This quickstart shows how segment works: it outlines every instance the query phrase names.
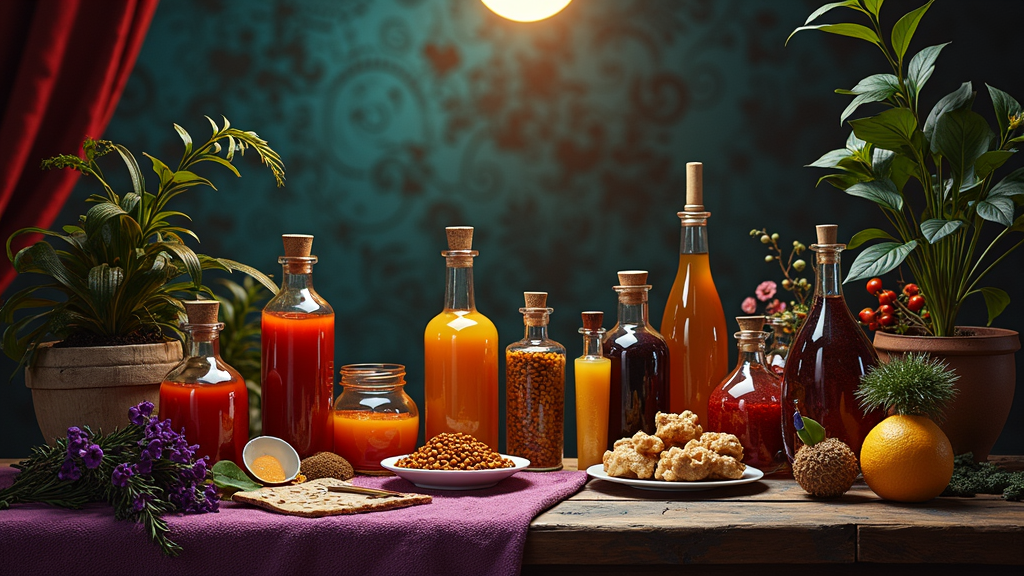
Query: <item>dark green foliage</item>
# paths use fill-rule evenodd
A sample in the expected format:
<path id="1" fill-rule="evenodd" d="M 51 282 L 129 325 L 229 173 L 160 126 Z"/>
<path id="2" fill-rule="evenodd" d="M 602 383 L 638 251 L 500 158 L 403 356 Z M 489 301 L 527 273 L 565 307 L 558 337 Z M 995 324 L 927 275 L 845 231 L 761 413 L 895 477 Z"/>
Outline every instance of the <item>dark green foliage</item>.
<path id="1" fill-rule="evenodd" d="M 229 296 L 214 294 L 220 304 L 220 318 L 225 326 L 220 335 L 220 352 L 224 361 L 239 371 L 245 380 L 248 392 L 250 413 L 249 418 L 250 437 L 261 436 L 261 345 L 260 341 L 261 327 L 261 312 L 264 304 L 271 294 L 264 286 L 253 281 L 251 277 L 246 277 L 241 284 L 225 279 L 216 279 L 217 283 L 225 288 Z"/>
<path id="2" fill-rule="evenodd" d="M 880 409 L 885 412 L 903 415 L 923 415 L 937 421 L 941 419 L 944 407 L 956 394 L 955 383 L 959 378 L 941 359 L 933 359 L 927 354 L 910 353 L 905 356 L 891 358 L 889 362 L 870 367 L 867 373 L 863 375 L 855 395 L 865 413 Z"/>
<path id="3" fill-rule="evenodd" d="M 941 496 L 969 497 L 978 494 L 1001 494 L 1005 500 L 1020 501 L 1024 495 L 1024 471 L 1011 472 L 1002 469 L 990 462 L 974 463 L 972 453 L 967 453 L 955 457 L 953 475 L 949 484 Z"/>
<path id="4" fill-rule="evenodd" d="M 18 273 L 43 274 L 49 281 L 15 292 L 0 309 L 0 323 L 7 325 L 2 340 L 3 352 L 23 365 L 30 360 L 36 345 L 49 338 L 63 339 L 81 333 L 113 338 L 142 333 L 153 333 L 180 336 L 178 325 L 185 312 L 180 300 L 213 294 L 201 279 L 204 270 L 240 271 L 253 277 L 272 290 L 276 290 L 274 283 L 260 272 L 239 262 L 195 253 L 185 242 L 186 236 L 198 241 L 198 236 L 181 222 L 190 218 L 184 213 L 167 209 L 171 199 L 197 185 L 214 186 L 209 180 L 191 171 L 202 162 L 218 164 L 239 175 L 231 160 L 251 146 L 271 171 L 280 187 L 284 181 L 284 169 L 280 157 L 255 133 L 234 129 L 225 118 L 222 128 L 210 120 L 214 132 L 208 141 L 194 148 L 190 135 L 180 126 L 174 126 L 184 144 L 184 154 L 176 170 L 147 154 L 159 182 L 154 191 L 148 187 L 134 156 L 122 145 L 87 138 L 83 144 L 84 159 L 65 154 L 43 161 L 44 169 L 72 168 L 99 181 L 103 193 L 88 197 L 89 209 L 75 225 L 64 226 L 61 232 L 30 228 L 16 231 L 7 241 L 7 253 Z M 107 182 L 97 160 L 115 151 L 127 167 L 132 183 L 131 191 L 119 195 Z M 49 238 L 13 253 L 10 247 L 14 239 L 25 233 L 40 233 Z"/>

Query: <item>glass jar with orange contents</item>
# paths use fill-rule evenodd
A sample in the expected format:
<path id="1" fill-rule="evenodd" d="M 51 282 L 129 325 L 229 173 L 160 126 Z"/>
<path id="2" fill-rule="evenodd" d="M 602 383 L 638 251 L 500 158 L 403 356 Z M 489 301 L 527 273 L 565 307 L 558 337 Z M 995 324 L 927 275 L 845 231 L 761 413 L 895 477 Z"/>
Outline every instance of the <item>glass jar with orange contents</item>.
<path id="1" fill-rule="evenodd" d="M 343 388 L 335 403 L 333 412 L 334 430 L 334 451 L 350 462 L 357 472 L 374 473 L 384 471 L 379 462 L 389 457 L 407 454 L 415 450 L 418 438 L 419 414 L 414 401 L 404 391 L 406 367 L 399 364 L 369 363 L 343 366 L 340 371 L 340 382 Z"/>

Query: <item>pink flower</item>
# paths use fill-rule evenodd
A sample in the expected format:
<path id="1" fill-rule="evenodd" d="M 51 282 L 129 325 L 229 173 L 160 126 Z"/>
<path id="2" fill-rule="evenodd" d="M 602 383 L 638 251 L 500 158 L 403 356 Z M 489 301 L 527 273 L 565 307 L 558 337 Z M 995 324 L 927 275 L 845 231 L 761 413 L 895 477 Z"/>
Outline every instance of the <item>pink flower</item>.
<path id="1" fill-rule="evenodd" d="M 763 302 L 767 301 L 775 295 L 777 288 L 776 282 L 771 281 L 765 281 L 758 285 L 755 291 L 757 298 Z"/>
<path id="2" fill-rule="evenodd" d="M 741 306 L 741 310 L 745 313 L 749 314 L 753 314 L 756 312 L 757 306 L 756 300 L 752 297 L 747 297 L 743 302 Z"/>
<path id="3" fill-rule="evenodd" d="M 766 306 L 765 313 L 769 315 L 784 311 L 786 310 L 786 306 L 785 302 L 775 299 Z"/>

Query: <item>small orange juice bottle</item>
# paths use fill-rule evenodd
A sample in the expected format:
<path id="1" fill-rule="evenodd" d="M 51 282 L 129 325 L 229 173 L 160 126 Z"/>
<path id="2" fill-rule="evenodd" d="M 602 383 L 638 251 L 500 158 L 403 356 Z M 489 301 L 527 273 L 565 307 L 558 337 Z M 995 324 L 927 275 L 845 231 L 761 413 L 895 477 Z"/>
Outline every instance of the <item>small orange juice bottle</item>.
<path id="1" fill-rule="evenodd" d="M 479 253 L 472 249 L 473 227 L 447 227 L 449 250 L 441 252 L 446 259 L 446 284 L 444 309 L 427 324 L 424 334 L 425 358 L 424 386 L 425 392 L 425 437 L 430 438 L 444 432 L 470 434 L 493 449 L 498 450 L 498 385 L 499 345 L 497 331 L 493 323 L 475 308 L 472 259 Z"/>
<path id="2" fill-rule="evenodd" d="M 583 327 L 579 331 L 583 336 L 583 355 L 575 359 L 575 382 L 578 470 L 586 470 L 589 466 L 602 463 L 604 451 L 608 449 L 608 415 L 610 394 L 611 360 L 603 356 L 601 339 L 605 331 L 602 327 L 603 311 L 587 311 L 582 313 Z"/>

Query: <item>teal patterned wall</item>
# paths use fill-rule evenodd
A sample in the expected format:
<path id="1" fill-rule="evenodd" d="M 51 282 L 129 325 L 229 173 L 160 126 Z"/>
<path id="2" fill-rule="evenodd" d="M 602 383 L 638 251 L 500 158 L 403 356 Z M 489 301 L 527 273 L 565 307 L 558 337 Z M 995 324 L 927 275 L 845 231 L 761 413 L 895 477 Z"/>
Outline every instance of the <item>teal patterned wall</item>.
<path id="1" fill-rule="evenodd" d="M 411 394 L 422 407 L 422 330 L 443 302 L 445 225 L 476 226 L 476 304 L 496 323 L 503 345 L 522 338 L 522 291 L 548 290 L 552 315 L 551 336 L 579 356 L 580 310 L 603 309 L 608 327 L 614 322 L 616 270 L 648 269 L 652 285 L 651 314 L 657 326 L 675 272 L 686 161 L 704 161 L 712 267 L 728 316 L 740 315 L 740 303 L 764 279 L 782 280 L 747 231 L 765 226 L 810 245 L 815 223 L 839 223 L 841 238 L 881 220 L 873 206 L 827 187 L 814 189 L 819 172 L 801 167 L 844 141 L 848 132 L 837 120 L 848 99 L 832 92 L 886 66 L 866 43 L 807 32 L 783 47 L 788 32 L 802 23 L 818 2 L 754 2 L 739 0 L 577 0 L 550 20 L 525 25 L 500 19 L 475 0 L 167 0 L 160 5 L 122 101 L 105 137 L 169 161 L 182 153 L 171 123 L 183 124 L 197 139 L 209 129 L 203 116 L 227 116 L 235 126 L 258 132 L 282 155 L 287 167 L 287 186 L 280 190 L 254 158 L 242 162 L 242 179 L 210 171 L 218 190 L 196 190 L 181 198 L 178 208 L 193 216 L 204 252 L 243 261 L 276 275 L 281 233 L 314 233 L 316 288 L 338 311 L 336 364 L 377 361 L 407 364 Z M 1009 1 L 977 4 L 946 1 L 934 5 L 915 41 L 916 48 L 952 39 L 925 94 L 929 104 L 965 80 L 986 81 L 1024 99 L 1024 79 L 1000 62 L 1022 61 L 1012 22 L 998 14 L 1017 5 Z M 39 437 L 21 374 L 0 395 L 0 456 L 22 456 Z M 1024 325 L 1022 255 L 1015 256 L 998 282 L 1018 300 L 996 325 L 1018 329 Z M 996 452 L 1024 453 L 1024 393 L 1020 393 Z M 91 189 L 83 179 L 58 224 L 74 219 Z M 566 454 L 575 454 L 570 362 Z M 869 304 L 866 292 L 854 285 L 847 296 L 855 311 Z M 892 16 L 918 3 L 892 0 L 884 8 Z M 968 323 L 985 323 L 981 302 L 967 312 Z M 980 97 L 977 108 L 990 116 L 987 99 Z"/>

